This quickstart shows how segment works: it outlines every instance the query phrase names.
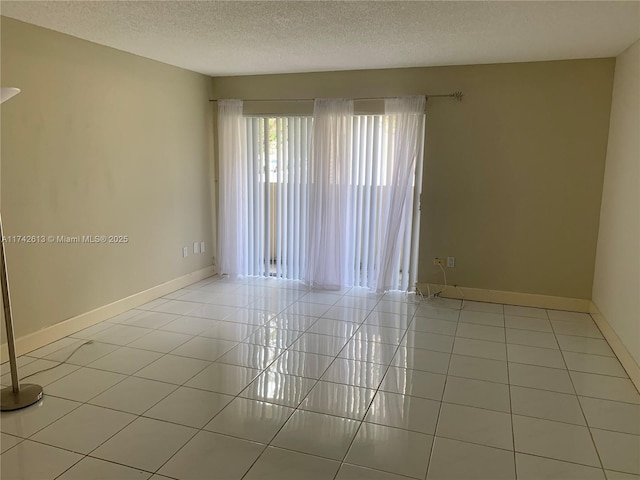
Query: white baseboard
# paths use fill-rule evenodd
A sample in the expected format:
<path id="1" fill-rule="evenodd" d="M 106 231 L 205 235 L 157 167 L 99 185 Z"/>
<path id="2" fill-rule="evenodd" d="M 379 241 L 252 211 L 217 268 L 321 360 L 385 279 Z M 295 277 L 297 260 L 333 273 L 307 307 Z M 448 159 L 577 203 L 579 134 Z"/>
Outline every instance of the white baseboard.
<path id="1" fill-rule="evenodd" d="M 211 276 L 215 274 L 214 266 L 210 266 L 177 278 L 109 304 L 71 318 L 51 326 L 16 339 L 16 351 L 18 357 L 60 339 L 112 317 L 149 302 L 157 298 Z M 8 350 L 6 344 L 1 344 L 0 349 L 0 362 L 8 361 Z"/>
<path id="2" fill-rule="evenodd" d="M 594 303 L 590 301 L 590 312 L 592 317 L 598 326 L 600 330 L 612 349 L 638 391 L 640 392 L 640 367 L 610 324 Z"/>
<path id="3" fill-rule="evenodd" d="M 533 307 L 589 313 L 591 300 L 573 298 L 505 291 L 490 290 L 465 287 L 458 287 L 464 295 L 464 299 L 469 300 L 483 302 Z M 455 287 L 448 286 L 442 294 L 443 297 L 459 299 L 463 297 Z M 419 282 L 418 287 L 422 293 L 426 295 L 427 291 L 427 284 Z M 432 291 L 438 291 L 445 286 L 428 284 Z"/>

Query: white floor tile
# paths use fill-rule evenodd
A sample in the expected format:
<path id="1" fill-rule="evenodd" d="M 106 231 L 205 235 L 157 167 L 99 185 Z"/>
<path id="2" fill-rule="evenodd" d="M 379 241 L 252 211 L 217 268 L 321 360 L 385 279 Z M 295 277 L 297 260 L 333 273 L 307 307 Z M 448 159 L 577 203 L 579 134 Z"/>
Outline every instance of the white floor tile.
<path id="1" fill-rule="evenodd" d="M 306 302 L 298 301 L 284 309 L 284 313 L 289 313 L 308 316 L 317 317 L 321 316 L 330 309 L 331 305 L 325 305 Z"/>
<path id="2" fill-rule="evenodd" d="M 186 386 L 234 396 L 241 392 L 246 386 L 250 384 L 253 380 L 261 371 L 239 366 L 220 363 L 213 363 L 185 383 Z"/>
<path id="3" fill-rule="evenodd" d="M 42 359 L 39 359 L 29 363 L 23 368 L 19 368 L 19 372 L 20 383 L 30 383 L 37 384 L 44 387 L 73 372 L 81 367 L 74 365 L 61 363 Z M 10 371 L 2 376 L 1 381 L 3 385 L 11 385 Z M 21 380 L 29 377 L 27 382 Z"/>
<path id="4" fill-rule="evenodd" d="M 89 457 L 85 457 L 62 475 L 56 480 L 105 480 L 109 479 L 126 480 L 145 480 L 149 479 L 151 474 L 142 470 L 138 470 L 102 460 Z"/>
<path id="5" fill-rule="evenodd" d="M 457 322 L 419 317 L 415 317 L 409 327 L 410 330 L 432 333 L 443 335 L 455 336 L 458 323 Z"/>
<path id="6" fill-rule="evenodd" d="M 326 371 L 321 378 L 322 380 L 332 382 L 369 388 L 377 389 L 381 382 L 387 369 L 384 365 L 363 362 L 347 359 L 337 358 Z"/>
<path id="7" fill-rule="evenodd" d="M 504 327 L 504 315 L 500 314 L 484 312 L 480 312 L 467 310 L 461 310 L 459 320 L 462 323 L 467 323 L 498 327 Z"/>
<path id="8" fill-rule="evenodd" d="M 256 331 L 260 327 L 247 324 L 240 324 L 222 321 L 216 321 L 213 326 L 212 326 L 200 334 L 200 336 L 224 340 L 234 342 L 239 342 L 245 339 Z"/>
<path id="9" fill-rule="evenodd" d="M 159 473 L 175 478 L 196 479 L 212 478 L 212 474 L 221 479 L 240 479 L 249 469 L 265 448 L 265 445 L 214 433 L 201 431 L 194 437 L 174 456 L 160 469 Z"/>
<path id="10" fill-rule="evenodd" d="M 8 480 L 52 480 L 76 463 L 82 459 L 81 455 L 57 448 L 26 440 L 8 451 L 2 455 L 1 472 L 2 478 Z"/>
<path id="11" fill-rule="evenodd" d="M 291 330 L 302 332 L 308 329 L 319 320 L 317 317 L 313 317 L 283 313 L 269 321 L 268 325 L 278 329 Z M 315 332 L 319 334 L 323 332 Z"/>
<path id="12" fill-rule="evenodd" d="M 269 324 L 257 330 L 243 342 L 247 343 L 282 349 L 288 348 L 292 344 L 301 336 L 302 332 L 294 330 L 284 330 L 273 327 Z"/>
<path id="13" fill-rule="evenodd" d="M 336 480 L 407 480 L 407 477 L 368 468 L 343 463 L 335 479 Z"/>
<path id="14" fill-rule="evenodd" d="M 623 433 L 601 430 L 592 428 L 591 431 L 601 459 L 605 469 L 614 470 L 637 475 L 640 475 L 640 436 Z"/>
<path id="15" fill-rule="evenodd" d="M 470 356 L 452 355 L 448 371 L 449 375 L 455 376 L 502 383 L 508 383 L 508 375 L 507 362 Z"/>
<path id="16" fill-rule="evenodd" d="M 399 347 L 393 359 L 392 365 L 402 368 L 419 370 L 428 372 L 446 374 L 449 365 L 449 361 L 452 356 L 448 353 L 438 352 L 413 348 Z"/>
<path id="17" fill-rule="evenodd" d="M 443 401 L 451 403 L 476 407 L 505 412 L 511 412 L 510 405 L 509 386 L 504 384 L 451 376 L 447 378 Z"/>
<path id="18" fill-rule="evenodd" d="M 122 374 L 130 375 L 143 368 L 161 357 L 161 353 L 126 347 L 120 347 L 119 349 L 89 364 L 90 368 L 109 371 Z"/>
<path id="19" fill-rule="evenodd" d="M 121 323 L 126 320 L 138 315 L 139 315 L 145 311 L 138 309 L 131 309 L 108 319 L 107 322 L 112 323 Z"/>
<path id="20" fill-rule="evenodd" d="M 508 367 L 510 384 L 525 387 L 535 388 L 571 394 L 575 393 L 568 372 L 565 370 L 515 363 L 510 363 Z"/>
<path id="21" fill-rule="evenodd" d="M 98 395 L 127 377 L 125 375 L 83 367 L 56 381 L 48 386 L 45 393 L 51 395 L 81 402 L 85 402 Z"/>
<path id="22" fill-rule="evenodd" d="M 214 361 L 219 358 L 237 345 L 237 342 L 205 337 L 195 337 L 171 351 L 171 354 L 174 355 L 210 361 Z"/>
<path id="23" fill-rule="evenodd" d="M 136 419 L 134 415 L 85 404 L 35 434 L 31 439 L 36 441 L 79 453 L 88 454 L 117 432 Z"/>
<path id="24" fill-rule="evenodd" d="M 579 425 L 585 425 L 584 417 L 577 398 L 575 395 L 536 389 L 520 387 L 513 385 L 511 387 L 511 400 L 513 413 L 523 415 Z"/>
<path id="25" fill-rule="evenodd" d="M 372 401 L 376 390 L 366 388 L 323 381 L 319 381 L 313 388 L 302 403 L 299 408 L 305 410 L 358 420 L 362 420 Z"/>
<path id="26" fill-rule="evenodd" d="M 173 314 L 183 315 L 187 315 L 197 309 L 201 305 L 195 302 L 191 302 L 176 300 L 170 300 L 152 308 L 150 310 L 161 312 Z"/>
<path id="27" fill-rule="evenodd" d="M 379 343 L 393 345 L 399 345 L 405 334 L 405 330 L 400 328 L 395 328 L 378 325 L 367 324 L 365 323 L 356 331 L 353 337 L 355 341 Z M 421 334 L 423 332 L 417 332 Z"/>
<path id="28" fill-rule="evenodd" d="M 291 344 L 291 350 L 296 350 L 323 355 L 335 356 L 340 352 L 347 342 L 348 339 L 312 333 L 303 333 L 296 341 Z"/>
<path id="29" fill-rule="evenodd" d="M 544 319 L 548 319 L 546 310 L 539 308 L 508 305 L 504 305 L 504 311 L 505 315 L 512 315 L 528 317 Z"/>
<path id="30" fill-rule="evenodd" d="M 504 313 L 504 309 L 502 304 L 498 304 L 465 300 L 463 303 L 462 310 L 469 310 L 473 311 L 482 312 L 502 314 Z"/>
<path id="31" fill-rule="evenodd" d="M 201 428 L 206 424 L 234 398 L 227 395 L 184 387 L 180 387 L 144 413 L 145 417 L 153 418 L 196 428 Z"/>
<path id="32" fill-rule="evenodd" d="M 629 474 L 627 473 L 609 470 L 605 470 L 607 480 L 640 480 L 640 475 Z"/>
<path id="33" fill-rule="evenodd" d="M 515 480 L 514 454 L 510 451 L 443 438 L 437 437 L 434 440 L 433 451 L 430 462 L 427 480 L 458 480 L 462 479 L 469 480 L 478 479 Z"/>
<path id="34" fill-rule="evenodd" d="M 127 345 L 151 332 L 149 329 L 145 328 L 116 324 L 92 336 L 92 340 L 99 342 L 118 345 L 122 346 Z"/>
<path id="35" fill-rule="evenodd" d="M 506 339 L 508 344 L 515 344 L 552 349 L 559 349 L 554 334 L 550 333 L 516 329 L 506 328 Z"/>
<path id="36" fill-rule="evenodd" d="M 178 318 L 178 315 L 149 311 L 145 311 L 126 319 L 122 320 L 119 324 L 152 329 L 157 329 Z"/>
<path id="37" fill-rule="evenodd" d="M 596 467 L 600 466 L 599 459 L 587 428 L 553 421 L 514 415 L 513 421 L 515 448 L 517 452 L 525 453 Z"/>
<path id="38" fill-rule="evenodd" d="M 441 374 L 437 374 L 418 370 L 403 369 L 398 367 L 390 367 L 387 372 L 381 385 L 379 390 L 430 399 L 440 401 L 443 394 L 446 376 Z"/>
<path id="39" fill-rule="evenodd" d="M 367 325 L 375 325 L 393 328 L 404 329 L 408 327 L 413 317 L 409 315 L 401 315 L 378 311 L 372 311 L 365 319 L 363 323 Z"/>
<path id="40" fill-rule="evenodd" d="M 206 318 L 202 318 L 190 316 L 181 316 L 175 320 L 161 327 L 160 330 L 170 332 L 192 335 L 198 335 L 213 325 L 213 320 Z"/>
<path id="41" fill-rule="evenodd" d="M 515 316 L 511 315 L 505 315 L 505 325 L 507 328 L 516 329 L 536 331 L 548 333 L 553 333 L 550 321 L 546 319 L 540 319 L 528 317 Z"/>
<path id="42" fill-rule="evenodd" d="M 281 354 L 283 350 L 259 345 L 241 343 L 226 353 L 215 362 L 242 366 L 261 370 L 265 369 Z"/>
<path id="43" fill-rule="evenodd" d="M 640 435 L 640 405 L 586 397 L 580 397 L 580 402 L 588 423 L 590 427 L 595 428 L 632 434 L 636 435 Z"/>
<path id="44" fill-rule="evenodd" d="M 0 429 L 2 432 L 23 438 L 27 438 L 80 406 L 80 403 L 60 398 L 45 395 L 38 403 L 26 408 L 13 411 L 3 412 L 1 416 Z"/>
<path id="45" fill-rule="evenodd" d="M 633 384 L 629 379 L 577 372 L 570 372 L 571 378 L 575 387 L 576 393 L 581 396 L 585 396 L 638 404 L 640 404 L 640 395 Z"/>
<path id="46" fill-rule="evenodd" d="M 362 323 L 371 311 L 363 306 L 356 307 L 352 307 L 341 305 L 339 303 L 333 306 L 323 313 L 322 318 L 357 323 Z M 347 302 L 351 304 L 355 302 Z"/>
<path id="47" fill-rule="evenodd" d="M 153 472 L 159 468 L 193 437 L 197 430 L 174 424 L 140 417 L 98 448 L 92 452 L 92 456 L 124 465 Z"/>
<path id="48" fill-rule="evenodd" d="M 518 480 L 605 480 L 604 474 L 601 468 L 597 468 L 546 458 L 530 455 L 520 453 L 516 453 L 516 463 Z"/>
<path id="49" fill-rule="evenodd" d="M 188 334 L 165 331 L 159 330 L 155 330 L 128 345 L 129 347 L 153 351 L 153 352 L 168 353 L 189 340 L 193 338 L 193 336 Z"/>
<path id="50" fill-rule="evenodd" d="M 496 327 L 478 324 L 460 322 L 457 327 L 456 336 L 498 342 L 505 342 L 505 329 L 502 327 Z"/>
<path id="51" fill-rule="evenodd" d="M 292 350 L 286 350 L 269 368 L 270 371 L 275 371 L 286 374 L 300 376 L 308 378 L 319 379 L 335 358 L 331 356 L 321 355 Z"/>
<path id="52" fill-rule="evenodd" d="M 453 353 L 459 355 L 463 355 L 505 361 L 507 360 L 506 351 L 506 345 L 503 343 L 481 340 L 458 337 L 456 337 L 453 349 Z"/>
<path id="53" fill-rule="evenodd" d="M 402 341 L 401 346 L 409 348 L 416 348 L 447 353 L 451 353 L 454 343 L 455 336 L 441 335 L 432 333 L 409 330 Z"/>
<path id="54" fill-rule="evenodd" d="M 406 430 L 368 423 L 363 423 L 356 436 L 344 461 L 348 463 L 415 478 L 424 479 L 426 474 L 433 438 L 432 436 Z"/>
<path id="55" fill-rule="evenodd" d="M 353 360 L 357 360 L 385 365 L 389 365 L 393 360 L 398 347 L 393 345 L 362 341 L 358 341 L 351 339 L 344 347 L 337 357 L 346 358 Z"/>
<path id="56" fill-rule="evenodd" d="M 605 340 L 601 339 L 596 339 L 585 337 L 580 337 L 568 335 L 556 335 L 556 337 L 560 346 L 561 350 L 576 352 L 613 357 L 614 353 L 613 352 Z"/>
<path id="57" fill-rule="evenodd" d="M 508 344 L 507 347 L 507 353 L 508 361 L 518 363 L 548 367 L 553 368 L 565 369 L 565 363 L 562 355 L 559 350 L 536 347 L 524 345 Z"/>
<path id="58" fill-rule="evenodd" d="M 0 447 L 1 453 L 3 453 L 21 442 L 23 439 L 15 436 L 4 433 L 0 433 Z"/>
<path id="59" fill-rule="evenodd" d="M 573 312 L 568 311 L 552 310 L 547 309 L 547 314 L 550 320 L 575 321 L 587 321 L 592 320 L 591 316 L 587 313 Z"/>
<path id="60" fill-rule="evenodd" d="M 322 457 L 342 461 L 358 429 L 360 421 L 302 410 L 297 410 L 288 420 L 272 442 L 274 446 Z M 309 432 L 315 432 L 311 436 Z"/>
<path id="61" fill-rule="evenodd" d="M 237 397 L 230 403 L 203 428 L 207 430 L 266 444 L 270 442 L 294 411 L 293 408 Z"/>
<path id="62" fill-rule="evenodd" d="M 84 339 L 91 339 L 98 333 L 110 328 L 114 324 L 107 322 L 103 322 L 96 324 L 79 331 L 69 336 L 73 338 Z"/>
<path id="63" fill-rule="evenodd" d="M 456 309 L 444 308 L 442 307 L 432 306 L 425 304 L 421 304 L 416 311 L 415 317 L 420 317 L 444 320 L 456 322 L 458 321 L 460 315 L 460 311 Z"/>
<path id="64" fill-rule="evenodd" d="M 93 343 L 87 343 L 83 344 L 85 340 L 81 340 L 77 343 L 50 354 L 45 359 L 62 362 L 73 365 L 85 366 L 121 348 L 117 345 L 102 343 L 95 341 L 90 341 Z"/>
<path id="65" fill-rule="evenodd" d="M 273 447 L 269 447 L 259 458 L 243 479 L 244 480 L 332 480 L 339 468 L 340 462 L 335 461 L 315 456 Z"/>
<path id="66" fill-rule="evenodd" d="M 129 377 L 91 400 L 91 404 L 105 407 L 121 411 L 140 415 L 164 398 L 177 388 L 175 385 L 136 377 Z"/>
<path id="67" fill-rule="evenodd" d="M 244 390 L 240 394 L 241 397 L 292 407 L 297 407 L 307 395 L 316 382 L 315 380 L 280 373 L 271 371 L 262 373 Z"/>
<path id="68" fill-rule="evenodd" d="M 166 355 L 135 373 L 135 376 L 180 385 L 186 382 L 212 363 L 203 360 L 171 355 Z"/>
<path id="69" fill-rule="evenodd" d="M 440 407 L 440 402 L 422 398 L 408 396 L 387 392 L 379 391 L 376 395 L 365 418 L 365 422 L 373 423 L 392 427 L 405 429 L 421 433 L 432 434 L 435 432 L 436 424 Z"/>
<path id="70" fill-rule="evenodd" d="M 589 322 L 562 321 L 558 320 L 552 320 L 551 322 L 555 333 L 563 335 L 572 335 L 591 338 L 602 339 L 603 337 L 600 331 L 593 321 Z"/>
<path id="71" fill-rule="evenodd" d="M 614 376 L 628 379 L 628 375 L 616 357 L 610 357 L 572 352 L 564 352 L 563 354 L 568 370 L 577 371 L 596 374 Z"/>
<path id="72" fill-rule="evenodd" d="M 464 406 L 442 403 L 436 434 L 438 436 L 505 449 L 513 450 L 513 443 L 511 421 L 511 414 Z"/>
<path id="73" fill-rule="evenodd" d="M 45 358 L 49 355 L 53 353 L 57 352 L 63 349 L 67 349 L 71 347 L 69 351 L 70 352 L 84 343 L 82 340 L 70 337 L 66 337 L 34 350 L 28 353 L 30 357 L 41 358 Z M 68 356 L 68 354 L 64 356 Z M 4 331 L 3 336 L 4 338 Z"/>

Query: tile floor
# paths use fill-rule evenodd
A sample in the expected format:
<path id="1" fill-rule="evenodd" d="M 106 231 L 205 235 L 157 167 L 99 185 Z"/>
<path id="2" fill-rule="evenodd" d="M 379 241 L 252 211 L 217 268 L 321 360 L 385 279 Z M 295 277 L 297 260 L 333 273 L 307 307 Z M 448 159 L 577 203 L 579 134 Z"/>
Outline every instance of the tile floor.
<path id="1" fill-rule="evenodd" d="M 269 279 L 229 280 L 212 277 L 53 343 L 20 358 L 22 377 L 56 365 L 89 339 L 66 363 L 28 379 L 44 386 L 45 396 L 38 406 L 1 415 L 1 479 L 58 480 L 126 479 L 311 480 L 492 479 L 575 479 L 640 480 L 640 396 L 588 314 L 448 300 L 422 302 L 398 293 L 376 297 L 359 288 L 337 293 L 311 291 L 299 283 Z M 1 382 L 10 383 L 5 363 Z"/>

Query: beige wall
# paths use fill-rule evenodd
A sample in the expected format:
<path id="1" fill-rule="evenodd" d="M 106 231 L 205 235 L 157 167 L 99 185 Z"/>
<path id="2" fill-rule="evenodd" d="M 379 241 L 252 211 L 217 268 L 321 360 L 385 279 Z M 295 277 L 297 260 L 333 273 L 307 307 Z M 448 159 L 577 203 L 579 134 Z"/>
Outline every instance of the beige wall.
<path id="1" fill-rule="evenodd" d="M 593 291 L 593 301 L 616 332 L 637 363 L 640 364 L 640 40 L 617 58 L 616 63 L 612 106 L 600 220 Z"/>
<path id="2" fill-rule="evenodd" d="M 435 98 L 428 101 L 426 146 L 422 204 L 419 282 L 441 282 L 441 273 L 431 265 L 434 256 L 456 256 L 456 268 L 448 271 L 448 281 L 462 286 L 588 299 L 591 295 L 614 66 L 614 59 L 586 60 L 512 64 L 421 68 L 213 78 L 213 93 L 216 98 L 268 99 L 330 97 L 373 97 L 463 91 L 465 96 L 461 103 L 451 99 Z M 311 112 L 312 103 L 245 103 L 245 111 L 252 113 Z M 368 108 L 362 104 L 355 109 Z"/>
<path id="3" fill-rule="evenodd" d="M 1 24 L 1 86 L 19 86 L 23 93 L 1 106 L 2 212 L 6 235 L 129 235 L 129 243 L 123 245 L 7 244 L 7 253 L 17 335 L 21 336 L 210 265 L 213 251 L 209 166 L 211 159 L 211 110 L 209 100 L 210 78 L 4 17 Z M 206 241 L 207 253 L 193 256 L 193 241 Z M 190 245 L 191 255 L 183 260 L 181 247 Z"/>

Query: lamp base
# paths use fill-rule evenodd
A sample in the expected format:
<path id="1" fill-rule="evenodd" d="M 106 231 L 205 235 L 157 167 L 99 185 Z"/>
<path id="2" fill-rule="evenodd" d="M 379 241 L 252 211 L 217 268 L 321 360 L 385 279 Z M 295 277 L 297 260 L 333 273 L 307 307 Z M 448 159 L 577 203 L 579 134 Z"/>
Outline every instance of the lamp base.
<path id="1" fill-rule="evenodd" d="M 1 390 L 1 411 L 10 411 L 20 409 L 31 405 L 39 401 L 43 396 L 43 389 L 41 386 L 34 384 L 21 384 L 18 393 L 15 393 L 11 387 L 6 387 Z"/>

